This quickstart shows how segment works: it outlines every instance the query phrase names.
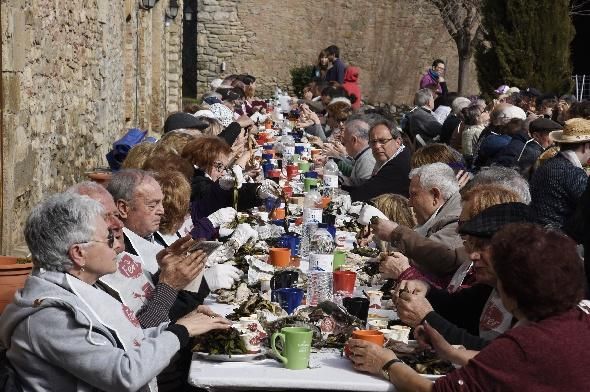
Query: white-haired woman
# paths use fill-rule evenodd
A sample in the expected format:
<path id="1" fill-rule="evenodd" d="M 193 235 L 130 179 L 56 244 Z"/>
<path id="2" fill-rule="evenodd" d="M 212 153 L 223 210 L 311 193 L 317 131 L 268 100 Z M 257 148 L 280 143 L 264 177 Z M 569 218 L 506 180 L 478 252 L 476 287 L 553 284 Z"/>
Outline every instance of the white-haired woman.
<path id="1" fill-rule="evenodd" d="M 192 313 L 170 325 L 164 323 L 158 327 L 142 330 L 132 311 L 109 295 L 92 286 L 100 276 L 114 272 L 116 267 L 114 247 L 117 241 L 103 218 L 104 210 L 98 202 L 84 196 L 64 193 L 52 196 L 34 208 L 26 222 L 25 236 L 35 267 L 24 288 L 16 293 L 13 303 L 9 304 L 0 318 L 0 344 L 17 373 L 25 390 L 46 391 L 144 391 L 155 390 L 155 378 L 167 365 L 179 349 L 188 343 L 190 337 L 215 329 L 229 327 L 227 320 L 211 318 L 202 314 Z"/>

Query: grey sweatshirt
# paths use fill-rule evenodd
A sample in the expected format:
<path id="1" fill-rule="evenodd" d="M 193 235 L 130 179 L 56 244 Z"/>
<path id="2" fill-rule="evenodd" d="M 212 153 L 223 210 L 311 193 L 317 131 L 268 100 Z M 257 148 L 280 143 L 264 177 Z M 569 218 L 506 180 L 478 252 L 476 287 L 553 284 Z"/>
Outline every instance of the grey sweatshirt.
<path id="1" fill-rule="evenodd" d="M 71 292 L 64 273 L 35 271 L 27 280 L 24 288 L 16 293 L 13 303 L 8 305 L 0 317 L 0 348 L 7 349 L 7 357 L 17 371 L 25 391 L 58 391 L 62 392 L 77 391 L 148 391 L 147 384 L 163 370 L 181 346 L 176 334 L 165 330 L 167 324 L 144 330 L 144 338 L 140 346 L 126 351 L 120 347 L 114 334 L 97 320 L 85 304 Z"/>

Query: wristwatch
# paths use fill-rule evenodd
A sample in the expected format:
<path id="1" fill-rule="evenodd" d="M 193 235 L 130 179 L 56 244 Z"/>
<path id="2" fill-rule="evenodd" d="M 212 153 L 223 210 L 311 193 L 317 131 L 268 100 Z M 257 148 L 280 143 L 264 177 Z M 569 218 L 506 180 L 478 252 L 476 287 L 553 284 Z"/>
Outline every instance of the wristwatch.
<path id="1" fill-rule="evenodd" d="M 404 363 L 403 361 L 398 358 L 395 358 L 389 361 L 382 367 L 381 372 L 383 376 L 386 380 L 390 381 L 390 379 L 389 370 L 392 365 L 399 362 L 400 363 Z"/>

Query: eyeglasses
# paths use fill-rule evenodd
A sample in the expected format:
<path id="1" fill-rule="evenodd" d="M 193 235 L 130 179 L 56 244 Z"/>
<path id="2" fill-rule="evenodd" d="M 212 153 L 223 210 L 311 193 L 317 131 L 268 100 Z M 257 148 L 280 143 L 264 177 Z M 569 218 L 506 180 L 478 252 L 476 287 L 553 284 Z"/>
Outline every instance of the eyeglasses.
<path id="1" fill-rule="evenodd" d="M 212 167 L 221 172 L 226 171 L 227 169 L 227 165 L 226 165 L 222 162 L 218 161 L 214 161 L 216 162 L 213 162 Z"/>
<path id="2" fill-rule="evenodd" d="M 100 243 L 104 243 L 108 245 L 110 247 L 109 248 L 113 249 L 114 245 L 115 236 L 113 231 L 109 229 L 108 235 L 106 241 L 96 240 L 90 240 L 85 242 L 88 243 L 95 242 Z"/>
<path id="3" fill-rule="evenodd" d="M 389 141 L 393 140 L 395 138 L 391 138 L 387 139 L 381 139 L 369 140 L 369 144 L 374 146 L 378 145 L 382 145 L 382 146 L 386 145 Z"/>

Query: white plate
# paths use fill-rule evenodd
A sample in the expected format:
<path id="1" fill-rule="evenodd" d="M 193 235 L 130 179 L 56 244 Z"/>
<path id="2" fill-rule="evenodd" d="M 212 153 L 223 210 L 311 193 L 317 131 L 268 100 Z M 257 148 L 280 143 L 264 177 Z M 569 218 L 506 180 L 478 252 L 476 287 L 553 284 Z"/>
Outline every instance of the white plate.
<path id="1" fill-rule="evenodd" d="M 201 352 L 197 352 L 195 353 L 199 358 L 212 361 L 221 362 L 249 362 L 264 359 L 265 357 L 265 352 L 264 350 L 259 353 L 253 354 L 239 354 L 235 355 L 217 354 L 212 354 Z"/>

